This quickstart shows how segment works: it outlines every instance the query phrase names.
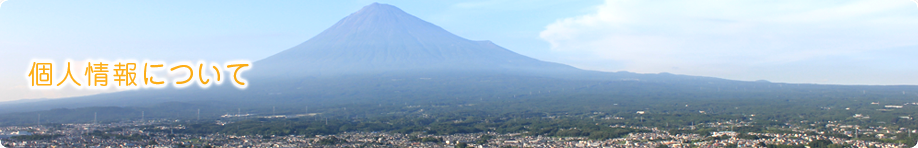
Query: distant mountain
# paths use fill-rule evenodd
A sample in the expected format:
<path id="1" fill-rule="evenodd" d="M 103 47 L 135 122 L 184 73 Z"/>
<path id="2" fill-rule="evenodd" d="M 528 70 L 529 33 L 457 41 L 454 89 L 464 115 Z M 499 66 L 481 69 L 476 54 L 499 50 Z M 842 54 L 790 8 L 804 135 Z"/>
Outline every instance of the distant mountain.
<path id="1" fill-rule="evenodd" d="M 409 14 L 392 5 L 373 3 L 346 17 L 316 36 L 294 47 L 253 63 L 253 68 L 242 75 L 250 81 L 247 90 L 239 90 L 229 85 L 217 86 L 206 89 L 200 88 L 137 90 L 62 99 L 0 103 L 0 113 L 43 110 L 59 108 L 74 108 L 100 106 L 147 107 L 166 102 L 178 102 L 221 107 L 264 105 L 296 105 L 303 102 L 319 103 L 350 102 L 357 100 L 370 101 L 398 99 L 402 101 L 446 94 L 457 96 L 471 96 L 494 95 L 516 91 L 521 94 L 522 89 L 550 88 L 552 84 L 569 83 L 579 85 L 584 85 L 601 82 L 581 80 L 614 80 L 672 82 L 689 80 L 728 81 L 723 79 L 665 74 L 638 74 L 626 72 L 609 73 L 583 70 L 562 64 L 542 61 L 518 54 L 488 41 L 473 41 L 458 36 L 430 23 Z M 415 92 L 414 97 L 405 98 L 403 93 L 392 92 Z"/>
<path id="2" fill-rule="evenodd" d="M 346 17 L 316 36 L 301 44 L 254 63 L 257 67 L 252 70 L 254 76 L 274 76 L 278 75 L 289 76 L 327 75 L 355 73 L 360 74 L 379 72 L 406 71 L 431 71 L 446 70 L 450 71 L 487 70 L 511 71 L 515 70 L 530 71 L 573 71 L 578 69 L 566 65 L 542 61 L 521 55 L 501 47 L 489 41 L 472 41 L 453 34 L 437 26 L 409 14 L 392 5 L 373 3 Z"/>
<path id="3" fill-rule="evenodd" d="M 256 105 L 268 103 L 264 98 L 300 98 L 296 99 L 273 100 L 272 104 L 296 104 L 291 102 L 305 102 L 301 98 L 310 98 L 322 100 L 337 100 L 349 93 L 352 99 L 356 95 L 365 100 L 387 95 L 392 92 L 431 92 L 443 89 L 473 94 L 478 92 L 468 92 L 467 88 L 474 89 L 488 88 L 472 84 L 458 85 L 452 82 L 475 81 L 500 77 L 509 79 L 518 76 L 542 76 L 565 77 L 571 74 L 605 74 L 585 71 L 566 65 L 542 61 L 521 55 L 488 41 L 472 41 L 453 34 L 437 26 L 409 14 L 392 5 L 373 3 L 346 17 L 316 36 L 294 47 L 253 63 L 253 68 L 242 75 L 250 81 L 247 90 L 239 90 L 229 85 L 217 86 L 206 89 L 191 87 L 178 90 L 173 88 L 146 90 L 137 90 L 70 98 L 0 103 L 0 113 L 42 110 L 60 108 L 74 108 L 100 106 L 139 107 L 148 107 L 167 102 L 179 102 L 203 105 L 220 104 L 211 106 L 235 106 Z M 435 86 L 421 83 L 411 87 L 389 88 L 380 88 L 384 84 L 405 82 L 389 80 L 417 79 L 420 78 L 437 78 L 433 81 L 449 81 Z M 504 87 L 511 88 L 518 84 L 512 83 Z M 329 92 L 338 92 L 338 94 L 322 94 Z M 526 82 L 520 80 L 514 82 Z"/>
<path id="4" fill-rule="evenodd" d="M 272 113 L 275 106 L 280 112 L 303 113 L 307 107 L 315 111 L 328 107 L 339 107 L 343 105 L 355 105 L 399 108 L 398 104 L 467 104 L 469 100 L 490 101 L 494 103 L 504 103 L 536 98 L 556 102 L 575 102 L 587 100 L 606 102 L 663 101 L 668 104 L 677 101 L 691 102 L 696 100 L 749 98 L 766 99 L 780 97 L 774 94 L 791 94 L 780 98 L 839 97 L 837 92 L 856 93 L 863 91 L 902 92 L 917 89 L 912 86 L 863 86 L 807 85 L 736 81 L 717 78 L 668 74 L 639 74 L 627 72 L 603 72 L 583 70 L 562 64 L 542 61 L 521 55 L 488 41 L 472 41 L 455 35 L 437 26 L 409 14 L 391 5 L 373 3 L 346 17 L 316 36 L 301 44 L 254 63 L 252 69 L 242 74 L 250 84 L 246 90 L 240 90 L 226 83 L 205 89 L 192 86 L 184 89 L 145 89 L 70 98 L 0 103 L 0 121 L 0 125 L 34 123 L 33 115 L 41 114 L 50 122 L 85 122 L 85 117 L 99 111 L 111 111 L 116 113 L 105 113 L 105 120 L 135 120 L 144 112 L 147 118 L 189 118 L 200 109 L 203 118 L 214 118 L 223 114 L 243 111 L 255 113 Z M 539 106 L 551 109 L 558 106 Z"/>

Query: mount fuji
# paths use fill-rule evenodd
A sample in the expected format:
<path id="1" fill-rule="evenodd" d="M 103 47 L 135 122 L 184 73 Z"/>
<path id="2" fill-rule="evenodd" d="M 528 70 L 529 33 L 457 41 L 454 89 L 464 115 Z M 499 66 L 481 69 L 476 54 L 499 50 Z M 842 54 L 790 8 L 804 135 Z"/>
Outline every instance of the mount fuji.
<path id="1" fill-rule="evenodd" d="M 625 102 L 648 96 L 656 96 L 671 101 L 687 101 L 711 98 L 691 97 L 705 95 L 714 98 L 756 97 L 769 96 L 772 91 L 805 92 L 809 89 L 852 89 L 845 86 L 798 85 L 784 85 L 767 82 L 746 82 L 707 77 L 667 74 L 641 74 L 626 72 L 604 72 L 584 70 L 562 64 L 543 61 L 518 54 L 489 41 L 472 41 L 453 34 L 433 24 L 411 15 L 392 5 L 373 3 L 344 18 L 314 37 L 298 45 L 253 63 L 251 69 L 241 74 L 250 84 L 244 91 L 225 84 L 204 89 L 195 87 L 133 90 L 87 96 L 36 101 L 0 103 L 0 124 L 13 124 L 34 123 L 31 115 L 40 114 L 51 122 L 84 122 L 97 111 L 102 120 L 132 120 L 143 115 L 149 118 L 193 118 L 192 113 L 199 111 L 203 118 L 216 118 L 223 114 L 240 112 L 244 109 L 256 113 L 274 113 L 274 109 L 287 113 L 301 113 L 306 106 L 313 108 L 352 106 L 377 106 L 424 103 L 431 104 L 467 104 L 470 100 L 503 102 L 534 98 L 551 99 L 561 102 L 587 102 L 583 98 L 598 100 L 615 98 Z M 858 86 L 857 90 L 888 89 L 884 87 Z M 734 95 L 720 96 L 721 88 L 728 89 Z"/>
<path id="2" fill-rule="evenodd" d="M 542 61 L 521 55 L 501 47 L 489 41 L 472 41 L 453 34 L 440 27 L 409 14 L 394 6 L 386 4 L 373 3 L 346 17 L 316 36 L 301 44 L 254 63 L 259 66 L 252 72 L 257 77 L 267 77 L 282 76 L 295 77 L 325 75 L 356 74 L 391 72 L 474 71 L 526 72 L 532 73 L 580 71 L 573 67 L 556 63 Z"/>

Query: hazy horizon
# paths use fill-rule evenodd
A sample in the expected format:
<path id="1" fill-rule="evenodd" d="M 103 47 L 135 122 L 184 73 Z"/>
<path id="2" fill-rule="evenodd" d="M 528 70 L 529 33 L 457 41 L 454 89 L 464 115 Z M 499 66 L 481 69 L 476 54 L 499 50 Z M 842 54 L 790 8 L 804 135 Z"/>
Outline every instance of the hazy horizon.
<path id="1" fill-rule="evenodd" d="M 474 40 L 489 40 L 512 51 L 540 60 L 561 63 L 588 70 L 609 71 L 627 71 L 641 73 L 670 73 L 748 81 L 765 80 L 774 82 L 861 85 L 918 85 L 918 67 L 910 67 L 910 63 L 918 63 L 918 59 L 912 58 L 918 45 L 918 12 L 913 2 L 907 0 L 810 2 L 788 1 L 678 1 L 656 2 L 606 0 L 602 1 L 497 1 L 439 2 L 383 1 L 462 37 Z M 3 51 L 0 84 L 0 101 L 43 98 L 57 98 L 88 95 L 109 91 L 92 91 L 67 88 L 60 90 L 28 90 L 26 76 L 30 60 L 37 58 L 54 60 L 59 63 L 65 60 L 106 59 L 145 59 L 171 61 L 223 61 L 235 59 L 259 60 L 304 42 L 372 1 L 314 2 L 209 3 L 205 2 L 132 2 L 44 1 L 11 0 L 4 2 L 0 10 L 0 47 Z"/>

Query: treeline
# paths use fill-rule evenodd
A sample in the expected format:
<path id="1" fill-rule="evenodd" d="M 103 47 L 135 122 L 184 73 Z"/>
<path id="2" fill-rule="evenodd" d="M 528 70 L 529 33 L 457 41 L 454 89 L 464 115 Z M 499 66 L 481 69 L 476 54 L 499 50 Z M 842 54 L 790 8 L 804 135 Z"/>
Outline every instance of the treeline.
<path id="1" fill-rule="evenodd" d="M 449 76 L 412 75 L 340 77 L 294 81 L 286 80 L 270 86 L 254 86 L 245 92 L 237 91 L 226 92 L 222 89 L 161 91 L 149 91 L 137 92 L 152 95 L 171 94 L 165 98 L 180 96 L 194 101 L 160 103 L 148 106 L 112 107 L 95 107 L 71 109 L 62 108 L 36 112 L 0 114 L 0 125 L 27 125 L 39 123 L 39 113 L 43 123 L 89 123 L 96 119 L 102 123 L 156 119 L 198 120 L 198 110 L 202 119 L 216 119 L 225 114 L 247 113 L 259 115 L 290 115 L 308 113 L 323 113 L 331 118 L 376 117 L 389 115 L 418 117 L 427 114 L 432 116 L 467 110 L 476 110 L 488 113 L 482 115 L 500 116 L 528 111 L 548 116 L 582 116 L 602 118 L 592 113 L 601 112 L 608 116 L 619 116 L 633 121 L 637 116 L 634 111 L 646 111 L 642 125 L 658 127 L 690 125 L 690 124 L 728 120 L 777 121 L 781 124 L 796 121 L 838 121 L 865 126 L 894 124 L 911 128 L 918 128 L 918 123 L 899 116 L 917 116 L 918 108 L 910 105 L 900 109 L 886 109 L 884 105 L 900 105 L 913 102 L 918 86 L 857 86 L 790 84 L 730 81 L 720 79 L 696 77 L 680 77 L 669 74 L 646 75 L 649 79 L 638 81 L 602 80 L 572 80 L 538 77 L 457 74 Z M 855 114 L 870 115 L 869 119 L 851 118 Z M 417 77 L 434 78 L 423 81 Z M 406 108 L 406 106 L 421 106 L 416 108 Z"/>
<path id="2" fill-rule="evenodd" d="M 470 116 L 467 120 L 460 121 L 454 120 L 440 120 L 425 118 L 408 118 L 382 119 L 372 122 L 347 121 L 335 119 L 323 120 L 316 120 L 305 118 L 279 119 L 257 119 L 240 121 L 223 125 L 214 124 L 209 122 L 184 125 L 184 129 L 158 129 L 151 126 L 141 127 L 143 131 L 158 132 L 169 132 L 189 134 L 212 134 L 217 133 L 241 135 L 329 135 L 344 132 L 362 131 L 367 132 L 385 131 L 405 134 L 414 133 L 444 135 L 463 133 L 492 132 L 505 133 L 523 133 L 529 135 L 556 136 L 565 137 L 588 137 L 592 139 L 606 139 L 623 137 L 630 133 L 650 131 L 625 128 L 613 128 L 607 125 L 597 124 L 592 122 L 571 120 L 550 120 L 528 119 L 500 120 L 495 121 L 483 120 Z"/>

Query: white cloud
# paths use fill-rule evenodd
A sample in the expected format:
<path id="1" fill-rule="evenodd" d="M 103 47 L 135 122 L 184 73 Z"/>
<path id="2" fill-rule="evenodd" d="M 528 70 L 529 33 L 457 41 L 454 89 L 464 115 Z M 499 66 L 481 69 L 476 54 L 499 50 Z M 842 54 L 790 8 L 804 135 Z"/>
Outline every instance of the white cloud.
<path id="1" fill-rule="evenodd" d="M 8 0 L 0 0 L 0 6 L 2 6 L 2 3 Z"/>
<path id="2" fill-rule="evenodd" d="M 561 19 L 547 26 L 539 35 L 551 44 L 553 52 L 565 54 L 574 53 L 585 53 L 591 57 L 571 57 L 573 66 L 591 69 L 614 71 L 622 70 L 648 73 L 669 72 L 730 78 L 729 74 L 741 74 L 743 70 L 755 67 L 784 66 L 825 57 L 855 55 L 877 50 L 918 45 L 918 14 L 907 0 L 856 0 L 834 1 L 765 0 L 747 1 L 723 0 L 672 0 L 652 1 L 630 0 L 606 0 L 604 4 L 596 7 L 594 13 Z M 621 66 L 604 66 L 576 63 L 612 63 Z M 595 59 L 589 62 L 581 59 Z"/>

